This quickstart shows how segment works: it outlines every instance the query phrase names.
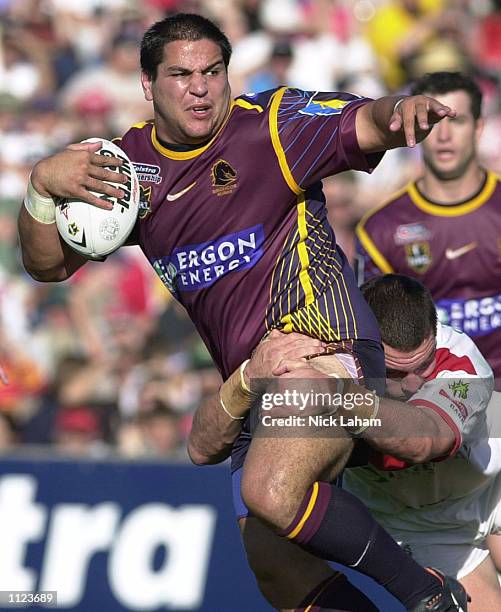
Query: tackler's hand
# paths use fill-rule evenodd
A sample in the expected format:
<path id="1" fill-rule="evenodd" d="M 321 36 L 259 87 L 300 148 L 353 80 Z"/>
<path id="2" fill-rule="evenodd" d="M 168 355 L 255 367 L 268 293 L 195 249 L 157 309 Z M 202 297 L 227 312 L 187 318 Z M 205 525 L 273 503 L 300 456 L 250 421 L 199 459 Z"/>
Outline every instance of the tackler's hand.
<path id="1" fill-rule="evenodd" d="M 321 353 L 325 350 L 326 343 L 314 338 L 294 332 L 290 333 L 284 333 L 274 329 L 270 334 L 263 339 L 254 352 L 244 371 L 245 380 L 249 384 L 252 379 L 263 379 L 281 375 L 288 370 L 287 363 L 298 362 L 304 364 L 308 356 Z"/>

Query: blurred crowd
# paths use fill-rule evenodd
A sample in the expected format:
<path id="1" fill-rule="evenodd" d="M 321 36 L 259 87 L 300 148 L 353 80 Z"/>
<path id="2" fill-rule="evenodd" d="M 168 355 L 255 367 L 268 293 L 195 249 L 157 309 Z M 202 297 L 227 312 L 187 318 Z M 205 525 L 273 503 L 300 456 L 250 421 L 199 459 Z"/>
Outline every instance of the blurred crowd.
<path id="1" fill-rule="evenodd" d="M 486 124 L 480 154 L 486 165 L 501 173 L 500 105 L 501 49 L 501 0 L 140 0 L 0 0 L 0 361 L 9 384 L 0 384 L 0 452 L 26 444 L 50 444 L 56 450 L 77 455 L 186 458 L 185 443 L 194 409 L 221 384 L 219 376 L 189 319 L 163 288 L 136 247 L 123 248 L 104 263 L 87 265 L 68 282 L 56 285 L 34 283 L 23 271 L 17 244 L 16 217 L 33 163 L 57 149 L 91 136 L 114 137 L 124 132 L 129 126 L 152 116 L 152 110 L 143 97 L 139 79 L 138 45 L 143 32 L 153 22 L 174 11 L 199 12 L 217 21 L 235 46 L 229 74 L 234 95 L 289 84 L 308 90 L 347 91 L 372 97 L 407 91 L 411 79 L 434 70 L 464 70 L 476 77 L 484 92 Z M 373 175 L 346 173 L 324 182 L 330 218 L 340 243 L 350 256 L 353 252 L 353 228 L 360 217 L 419 172 L 419 155 L 414 149 L 388 153 Z"/>

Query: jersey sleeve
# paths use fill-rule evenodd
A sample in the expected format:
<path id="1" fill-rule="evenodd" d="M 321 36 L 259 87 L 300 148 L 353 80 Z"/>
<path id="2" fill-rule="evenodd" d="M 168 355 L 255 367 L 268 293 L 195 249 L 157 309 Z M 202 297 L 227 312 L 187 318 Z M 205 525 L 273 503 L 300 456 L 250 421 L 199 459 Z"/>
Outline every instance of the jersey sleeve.
<path id="1" fill-rule="evenodd" d="M 270 130 L 272 141 L 284 174 L 290 183 L 303 190 L 321 179 L 349 169 L 371 172 L 380 161 L 383 153 L 367 154 L 361 151 L 356 135 L 355 120 L 357 109 L 371 100 L 346 93 L 307 92 L 295 89 L 281 88 L 274 94 L 269 114 Z"/>
<path id="2" fill-rule="evenodd" d="M 435 411 L 450 427 L 455 435 L 455 443 L 448 456 L 454 455 L 462 444 L 470 444 L 479 439 L 488 437 L 487 422 L 487 407 L 493 391 L 493 378 L 473 376 L 468 372 L 454 371 L 443 371 L 434 379 L 426 382 L 410 399 L 409 403 Z"/>

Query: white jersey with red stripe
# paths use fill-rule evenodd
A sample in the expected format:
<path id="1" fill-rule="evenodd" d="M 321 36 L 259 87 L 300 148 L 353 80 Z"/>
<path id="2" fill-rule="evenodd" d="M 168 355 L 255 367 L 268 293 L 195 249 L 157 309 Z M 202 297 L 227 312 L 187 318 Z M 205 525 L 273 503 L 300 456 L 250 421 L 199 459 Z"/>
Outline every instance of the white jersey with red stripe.
<path id="1" fill-rule="evenodd" d="M 388 456 L 375 457 L 368 466 L 345 470 L 344 486 L 360 498 L 398 541 L 423 543 L 423 541 L 472 545 L 480 536 L 482 528 L 494 510 L 500 496 L 491 494 L 501 468 L 501 394 L 493 394 L 493 376 L 491 368 L 468 336 L 440 323 L 437 330 L 436 368 L 426 382 L 409 400 L 413 404 L 435 411 L 448 423 L 455 434 L 456 441 L 450 455 L 417 465 L 411 465 Z"/>

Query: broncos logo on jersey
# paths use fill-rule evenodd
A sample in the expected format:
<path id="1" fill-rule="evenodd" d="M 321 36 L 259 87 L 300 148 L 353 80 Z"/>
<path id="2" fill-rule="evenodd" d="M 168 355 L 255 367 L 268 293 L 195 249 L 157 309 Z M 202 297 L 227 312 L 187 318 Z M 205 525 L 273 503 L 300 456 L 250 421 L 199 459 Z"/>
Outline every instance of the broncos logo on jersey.
<path id="1" fill-rule="evenodd" d="M 227 185 L 236 181 L 237 173 L 232 167 L 229 163 L 222 159 L 220 159 L 212 168 L 212 184 L 217 187 L 223 187 Z"/>
<path id="2" fill-rule="evenodd" d="M 236 188 L 237 174 L 236 170 L 226 161 L 220 158 L 212 167 L 211 173 L 212 177 L 213 193 L 217 195 L 225 195 L 231 193 Z"/>

